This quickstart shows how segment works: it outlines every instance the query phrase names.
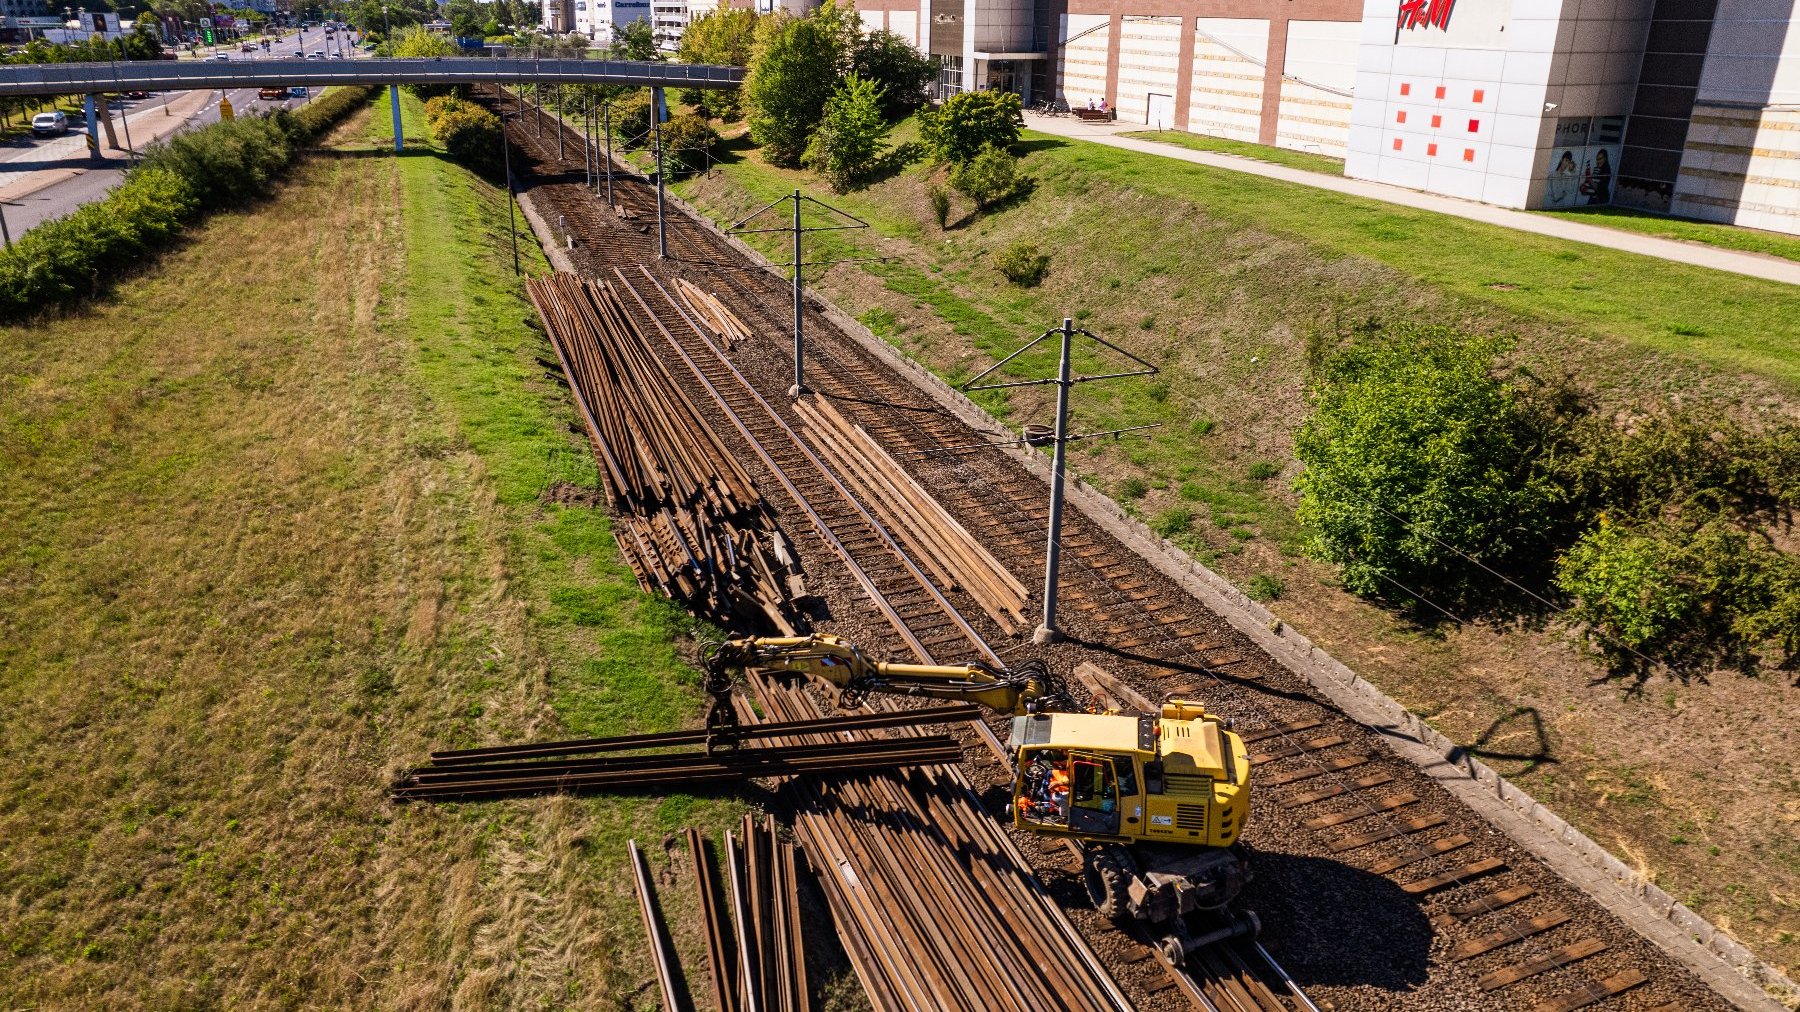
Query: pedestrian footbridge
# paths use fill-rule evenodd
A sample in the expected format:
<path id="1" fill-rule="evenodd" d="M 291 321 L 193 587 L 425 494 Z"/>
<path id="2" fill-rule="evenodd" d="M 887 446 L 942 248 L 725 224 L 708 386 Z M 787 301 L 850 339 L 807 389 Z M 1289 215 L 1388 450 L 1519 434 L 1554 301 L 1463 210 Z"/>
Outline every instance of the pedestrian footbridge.
<path id="1" fill-rule="evenodd" d="M 164 60 L 0 66 L 0 97 L 90 94 L 106 92 L 228 89 L 270 86 L 397 85 L 493 83 L 574 84 L 713 89 L 736 87 L 742 83 L 746 69 L 732 66 L 631 61 L 520 57 L 445 57 L 437 58 L 363 58 L 341 61 L 271 58 L 226 61 Z"/>

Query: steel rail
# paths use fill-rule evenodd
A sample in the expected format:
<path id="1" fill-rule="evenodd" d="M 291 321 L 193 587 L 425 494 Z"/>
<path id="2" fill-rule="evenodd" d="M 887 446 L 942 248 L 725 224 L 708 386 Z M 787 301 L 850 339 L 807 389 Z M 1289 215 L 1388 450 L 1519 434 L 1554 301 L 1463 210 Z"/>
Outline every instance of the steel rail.
<path id="1" fill-rule="evenodd" d="M 430 753 L 431 763 L 441 766 L 471 763 L 488 759 L 534 759 L 543 757 L 700 743 L 706 740 L 707 732 L 699 729 L 620 737 L 579 739 L 563 741 L 440 751 Z M 982 709 L 974 703 L 886 713 L 847 714 L 823 720 L 740 726 L 737 733 L 741 738 L 755 739 L 813 732 L 833 732 L 964 721 L 981 717 Z"/>
<path id="2" fill-rule="evenodd" d="M 415 769 L 408 775 L 408 785 L 429 786 L 450 783 L 540 778 L 568 773 L 640 770 L 680 766 L 734 768 L 740 766 L 754 769 L 759 763 L 840 754 L 880 754 L 901 749 L 910 742 L 926 740 L 948 742 L 956 739 L 941 735 L 928 738 L 878 738 L 807 743 L 779 748 L 757 748 L 711 755 L 702 753 L 662 753 L 573 760 L 494 764 L 463 764 L 440 769 L 430 767 Z"/>
<path id="3" fill-rule="evenodd" d="M 636 61 L 501 57 L 450 57 L 434 58 L 360 58 L 341 62 L 285 58 L 234 61 L 146 60 L 0 66 L 0 97 L 107 93 L 125 90 L 164 91 L 233 89 L 265 86 L 402 85 L 501 83 L 532 81 L 572 84 L 637 86 L 694 89 L 726 89 L 741 85 L 746 69 L 733 66 Z"/>
<path id="4" fill-rule="evenodd" d="M 629 839 L 628 847 L 642 919 L 650 947 L 650 953 L 659 986 L 664 1012 L 682 1012 L 685 1007 L 675 984 L 668 941 L 657 912 L 646 861 L 634 839 Z"/>
<path id="5" fill-rule="evenodd" d="M 690 852 L 699 899 L 708 958 L 709 974 L 714 1003 L 719 1012 L 738 1012 L 738 995 L 733 983 L 734 973 L 725 936 L 725 918 L 719 904 L 717 875 L 707 858 L 704 840 L 695 828 L 687 827 L 685 835 Z"/>
<path id="6" fill-rule="evenodd" d="M 639 269 L 699 339 L 743 384 L 745 388 L 805 458 L 814 465 L 843 500 L 848 503 L 961 633 L 989 663 L 1001 668 L 1006 666 L 999 656 L 969 624 L 967 620 L 919 568 L 886 528 L 845 486 L 837 475 L 774 409 L 714 343 L 646 267 L 639 265 Z M 924 663 L 936 663 L 928 650 L 920 643 L 918 647 Z M 658 319 L 657 326 L 674 346 L 674 339 Z M 651 316 L 655 317 L 633 287 L 634 296 Z M 624 273 L 615 267 L 615 272 L 623 281 Z M 676 348 L 687 359 L 686 351 Z"/>

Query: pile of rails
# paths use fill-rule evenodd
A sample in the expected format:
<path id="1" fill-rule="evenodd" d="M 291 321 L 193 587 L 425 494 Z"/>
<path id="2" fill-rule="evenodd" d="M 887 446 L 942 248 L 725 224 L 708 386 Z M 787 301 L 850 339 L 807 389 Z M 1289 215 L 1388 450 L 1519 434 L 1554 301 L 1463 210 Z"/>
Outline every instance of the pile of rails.
<path id="1" fill-rule="evenodd" d="M 799 606 L 808 594 L 797 561 L 755 485 L 655 353 L 611 285 L 564 274 L 528 281 L 528 292 L 541 317 L 573 393 L 601 467 L 610 506 L 618 518 L 613 533 L 643 589 L 664 594 L 698 614 L 733 629 L 795 633 Z"/>
<path id="2" fill-rule="evenodd" d="M 1024 621 L 1027 588 L 957 521 L 861 427 L 847 421 L 829 400 L 815 396 L 794 403 L 809 441 L 943 588 L 964 590 L 1008 635 L 1018 630 Z"/>
<path id="3" fill-rule="evenodd" d="M 806 865 L 797 847 L 779 837 L 772 816 L 759 821 L 746 814 L 738 833 L 725 833 L 726 891 L 722 889 L 702 836 L 690 826 L 685 832 L 705 938 L 712 1003 L 721 1012 L 805 1012 L 811 1007 L 806 966 L 807 949 L 802 925 L 799 878 Z M 682 988 L 677 959 L 669 945 L 647 864 L 634 840 L 628 844 L 638 897 L 663 1008 L 668 1012 L 697 1007 L 692 996 Z M 725 897 L 729 898 L 731 917 L 725 915 Z"/>
<path id="4" fill-rule="evenodd" d="M 807 777 L 785 785 L 795 814 L 794 833 L 811 859 L 850 960 L 876 1012 L 935 1008 L 979 1012 L 1129 1009 L 1130 1002 L 1054 902 L 956 767 L 911 769 L 900 775 L 855 775 L 823 782 Z M 806 693 L 781 687 L 754 671 L 749 678 L 766 718 L 798 726 L 820 713 Z M 791 747 L 821 738 L 784 731 L 775 740 Z M 746 727 L 762 718 L 739 698 L 739 718 Z"/>
<path id="5" fill-rule="evenodd" d="M 740 747 L 710 754 L 699 748 L 708 740 L 704 731 L 683 731 L 600 739 L 585 739 L 433 752 L 429 765 L 408 770 L 389 793 L 394 801 L 455 801 L 550 793 L 713 784 L 802 774 L 884 770 L 917 765 L 954 764 L 962 759 L 958 741 L 947 735 L 846 739 L 842 733 L 976 718 L 980 710 L 972 705 L 920 711 L 862 715 L 742 728 L 739 733 Z M 790 735 L 811 736 L 796 745 L 781 744 Z M 758 741 L 775 741 L 774 747 L 751 744 Z M 686 752 L 667 750 L 688 745 Z"/>

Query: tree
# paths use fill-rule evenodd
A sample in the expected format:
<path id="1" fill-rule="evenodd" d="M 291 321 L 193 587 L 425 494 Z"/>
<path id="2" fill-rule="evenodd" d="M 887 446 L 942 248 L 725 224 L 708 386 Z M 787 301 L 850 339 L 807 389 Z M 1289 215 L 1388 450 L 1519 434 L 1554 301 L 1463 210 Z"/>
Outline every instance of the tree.
<path id="1" fill-rule="evenodd" d="M 991 146 L 983 149 L 974 158 L 956 165 L 950 173 L 949 181 L 953 189 L 972 200 L 978 209 L 984 211 L 1019 192 L 1027 181 L 1019 176 L 1017 167 L 1018 159 L 1003 148 Z"/>
<path id="2" fill-rule="evenodd" d="M 672 176 L 704 171 L 710 166 L 711 150 L 720 138 L 703 117 L 691 113 L 684 113 L 673 117 L 662 126 L 662 138 L 665 150 L 664 167 Z"/>
<path id="3" fill-rule="evenodd" d="M 413 25 L 396 31 L 395 37 L 388 43 L 388 52 L 394 57 L 410 58 L 454 56 L 461 53 L 456 44 L 449 39 L 430 32 L 421 26 Z M 425 97 L 447 94 L 455 88 L 451 84 L 421 84 L 407 86 L 414 94 Z"/>
<path id="4" fill-rule="evenodd" d="M 615 26 L 613 41 L 608 51 L 613 59 L 644 61 L 652 61 L 660 59 L 651 25 L 647 20 L 633 20 L 621 26 Z"/>
<path id="5" fill-rule="evenodd" d="M 761 18 L 757 28 L 756 43 L 743 93 L 750 110 L 749 122 L 751 138 L 763 147 L 765 157 L 773 164 L 790 167 L 798 165 L 824 109 L 837 84 L 840 61 L 846 52 L 843 16 L 833 0 L 829 0 L 804 19 L 778 14 Z"/>
<path id="6" fill-rule="evenodd" d="M 936 64 L 899 35 L 885 29 L 879 29 L 857 40 L 851 62 L 854 72 L 883 88 L 881 106 L 883 115 L 890 121 L 900 120 L 927 103 L 926 89 L 937 75 Z"/>
<path id="7" fill-rule="evenodd" d="M 1306 469 L 1295 482 L 1301 499 L 1297 511 L 1317 556 L 1340 567 L 1345 588 L 1362 595 L 1391 597 L 1410 604 L 1414 591 L 1439 600 L 1464 599 L 1473 588 L 1494 585 L 1470 560 L 1498 568 L 1539 559 L 1560 522 L 1560 491 L 1540 466 L 1541 429 L 1516 388 L 1495 375 L 1496 357 L 1508 347 L 1502 340 L 1469 338 L 1445 328 L 1401 326 L 1368 337 L 1323 363 L 1309 394 L 1314 410 L 1296 435 L 1296 454 Z"/>
<path id="8" fill-rule="evenodd" d="M 688 25 L 682 36 L 678 53 L 683 62 L 744 66 L 750 63 L 754 49 L 757 15 L 753 9 L 720 7 Z M 741 97 L 739 88 L 724 89 L 683 89 L 679 95 L 680 100 L 698 109 L 705 115 L 727 120 L 735 120 L 740 115 Z"/>
<path id="9" fill-rule="evenodd" d="M 874 82 L 852 72 L 827 101 L 822 119 L 807 148 L 804 162 L 824 177 L 837 192 L 845 192 L 867 178 L 879 161 L 888 127 L 881 111 L 882 89 Z"/>
<path id="10" fill-rule="evenodd" d="M 922 116 L 922 140 L 939 160 L 961 163 L 972 159 L 989 147 L 1009 149 L 1016 143 L 1023 124 L 1021 98 L 1015 93 L 998 91 L 961 92 L 944 101 L 936 111 Z"/>

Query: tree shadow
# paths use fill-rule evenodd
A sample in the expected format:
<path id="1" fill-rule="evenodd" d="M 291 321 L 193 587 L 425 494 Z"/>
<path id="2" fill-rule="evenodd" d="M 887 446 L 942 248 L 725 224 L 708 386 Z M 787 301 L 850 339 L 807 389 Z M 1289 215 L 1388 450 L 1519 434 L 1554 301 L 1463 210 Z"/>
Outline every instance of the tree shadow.
<path id="1" fill-rule="evenodd" d="M 1020 140 L 1014 146 L 1015 150 L 1022 155 L 1069 146 L 1069 142 L 1061 139 L 1049 137 Z"/>
<path id="2" fill-rule="evenodd" d="M 1512 775 L 1531 771 L 1544 764 L 1553 764 L 1558 762 L 1552 751 L 1546 727 L 1539 711 L 1534 707 L 1517 706 L 1506 714 L 1496 719 L 1469 744 L 1456 746 L 1447 757 L 1450 762 L 1460 764 L 1465 755 L 1488 761 L 1518 762 L 1525 764 L 1523 769 L 1515 771 Z M 1502 732 L 1522 724 L 1531 740 L 1531 745 L 1522 750 L 1501 750 L 1488 747 L 1488 743 L 1502 736 Z"/>

